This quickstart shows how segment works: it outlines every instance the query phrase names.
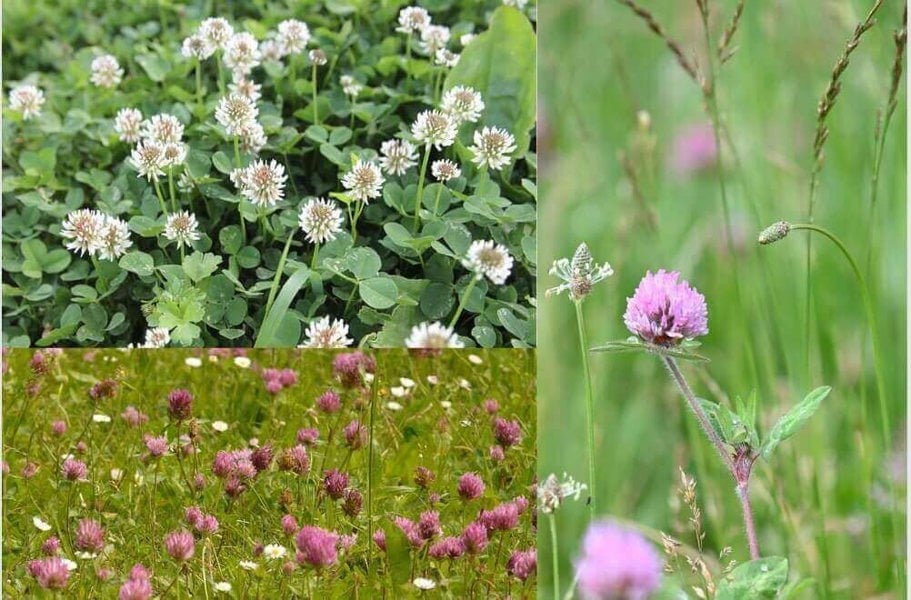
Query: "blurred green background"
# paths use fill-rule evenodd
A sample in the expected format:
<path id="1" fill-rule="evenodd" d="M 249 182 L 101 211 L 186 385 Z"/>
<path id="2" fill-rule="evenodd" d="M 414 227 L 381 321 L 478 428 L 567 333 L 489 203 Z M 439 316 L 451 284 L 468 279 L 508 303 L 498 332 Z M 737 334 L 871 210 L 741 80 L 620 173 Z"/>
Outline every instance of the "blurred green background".
<path id="1" fill-rule="evenodd" d="M 819 584 L 806 597 L 905 597 L 895 565 L 905 564 L 906 274 L 906 106 L 904 78 L 885 148 L 875 222 L 868 233 L 876 117 L 886 104 L 895 49 L 891 33 L 901 25 L 902 2 L 886 0 L 843 75 L 841 93 L 827 123 L 830 130 L 814 221 L 838 234 L 864 269 L 869 248 L 873 250 L 869 279 L 880 324 L 891 440 L 884 444 L 861 294 L 844 258 L 831 243 L 818 236 L 813 240 L 813 325 L 808 373 L 804 329 L 806 232 L 795 232 L 774 246 L 760 247 L 754 242 L 760 229 L 777 220 L 802 221 L 806 218 L 817 104 L 848 38 L 872 1 L 748 2 L 732 45 L 738 50 L 720 72 L 717 84 L 721 113 L 741 162 L 724 146 L 722 159 L 733 223 L 734 253 L 726 246 L 717 166 L 691 170 L 676 168 L 675 147 L 687 133 L 710 125 L 700 91 L 663 44 L 628 8 L 615 1 L 553 0 L 539 6 L 539 153 L 541 157 L 540 264 L 571 255 L 579 241 L 587 241 L 597 261 L 610 261 L 616 275 L 596 287 L 584 305 L 590 345 L 629 336 L 621 320 L 626 301 L 647 269 L 676 269 L 707 297 L 710 332 L 700 349 L 712 362 L 682 366 L 697 395 L 717 401 L 758 391 L 761 432 L 814 387 L 830 384 L 835 389 L 807 427 L 754 469 L 752 495 L 762 553 L 789 557 L 792 578 L 813 577 Z M 593 354 L 599 511 L 679 536 L 683 513 L 676 507 L 679 466 L 695 477 L 707 532 L 706 555 L 730 545 L 739 563 L 749 558 L 734 486 L 654 356 Z M 583 380 L 572 303 L 564 296 L 544 299 L 544 291 L 560 282 L 542 272 L 539 281 L 539 477 L 567 472 L 582 482 L 587 479 Z M 705 65 L 705 44 L 696 3 L 641 0 L 695 61 Z M 557 514 L 562 578 L 565 589 L 587 520 L 585 501 L 567 503 Z M 539 532 L 540 598 L 553 598 L 550 577 L 551 546 L 546 521 Z M 735 11 L 736 0 L 709 0 L 713 45 Z M 625 157 L 635 175 L 636 187 L 622 165 Z M 738 300 L 734 274 L 739 274 L 742 300 Z"/>

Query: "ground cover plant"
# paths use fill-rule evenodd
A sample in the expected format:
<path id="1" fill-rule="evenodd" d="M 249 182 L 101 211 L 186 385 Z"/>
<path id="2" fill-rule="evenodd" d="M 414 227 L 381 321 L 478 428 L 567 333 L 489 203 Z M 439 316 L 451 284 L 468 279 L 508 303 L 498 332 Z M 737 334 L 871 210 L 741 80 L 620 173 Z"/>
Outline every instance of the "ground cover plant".
<path id="1" fill-rule="evenodd" d="M 3 552 L 4 598 L 42 597 L 147 599 L 152 597 L 321 598 L 393 598 L 419 596 L 450 598 L 535 598 L 534 487 L 535 422 L 533 353 L 522 351 L 457 351 L 423 355 L 395 349 L 372 355 L 323 351 L 131 350 L 16 350 L 4 355 Z"/>
<path id="2" fill-rule="evenodd" d="M 276 2 L 214 3 L 115 5 L 104 2 L 4 2 L 3 209 L 3 341 L 5 345 L 338 347 L 350 345 L 400 346 L 419 343 L 427 327 L 437 334 L 430 342 L 454 346 L 530 346 L 534 344 L 535 208 L 535 55 L 534 8 L 523 2 L 430 2 L 425 6 L 336 0 L 295 4 L 293 9 Z"/>
<path id="3" fill-rule="evenodd" d="M 545 175 L 542 258 L 554 268 L 540 283 L 550 293 L 541 320 L 539 440 L 541 587 L 542 597 L 621 598 L 816 598 L 903 597 L 906 586 L 905 175 L 904 3 L 855 1 L 796 5 L 704 0 L 680 3 L 615 0 L 607 3 L 557 2 L 543 8 L 541 155 Z M 596 52 L 607 54 L 608 69 L 593 71 L 585 61 Z"/>

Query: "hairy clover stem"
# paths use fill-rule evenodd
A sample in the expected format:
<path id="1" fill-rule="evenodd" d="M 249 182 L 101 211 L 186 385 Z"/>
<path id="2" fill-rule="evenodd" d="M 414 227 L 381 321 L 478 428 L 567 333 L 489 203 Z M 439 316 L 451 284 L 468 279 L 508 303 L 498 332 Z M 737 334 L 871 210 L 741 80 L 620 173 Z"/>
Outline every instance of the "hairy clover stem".
<path id="1" fill-rule="evenodd" d="M 588 465 L 589 475 L 590 505 L 589 518 L 590 522 L 597 513 L 597 493 L 595 469 L 594 430 L 593 401 L 593 394 L 585 330 L 584 317 L 581 300 L 574 301 L 583 372 L 585 391 L 585 400 L 587 420 Z"/>

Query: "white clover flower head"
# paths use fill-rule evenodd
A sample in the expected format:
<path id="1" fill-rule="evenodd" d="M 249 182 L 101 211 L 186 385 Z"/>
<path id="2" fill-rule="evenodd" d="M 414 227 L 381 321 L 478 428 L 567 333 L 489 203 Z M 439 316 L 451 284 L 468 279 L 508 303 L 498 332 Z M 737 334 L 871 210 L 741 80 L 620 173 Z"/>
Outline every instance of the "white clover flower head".
<path id="1" fill-rule="evenodd" d="M 459 41 L 463 48 L 467 46 L 477 37 L 476 34 L 470 33 L 466 33 L 461 36 Z"/>
<path id="2" fill-rule="evenodd" d="M 282 43 L 277 39 L 266 39 L 260 44 L 259 49 L 262 60 L 275 61 L 279 61 L 287 54 L 286 49 Z"/>
<path id="3" fill-rule="evenodd" d="M 142 137 L 147 140 L 163 144 L 181 142 L 184 132 L 184 126 L 175 116 L 165 113 L 153 115 L 150 119 L 143 122 L 142 127 Z"/>
<path id="4" fill-rule="evenodd" d="M 497 285 L 502 285 L 510 275 L 513 264 L 513 259 L 506 247 L 491 240 L 476 240 L 470 245 L 466 257 L 462 262 L 465 267 L 476 274 L 479 279 L 485 276 L 493 283 Z"/>
<path id="5" fill-rule="evenodd" d="M 410 6 L 401 9 L 398 16 L 398 22 L 399 26 L 396 29 L 397 32 L 409 34 L 422 31 L 427 26 L 431 24 L 431 18 L 427 10 L 421 7 L 414 6 Z"/>
<path id="6" fill-rule="evenodd" d="M 183 40 L 181 50 L 182 56 L 187 59 L 194 58 L 198 60 L 203 60 L 208 58 L 214 54 L 216 47 L 205 37 L 198 33 L 196 33 Z"/>
<path id="7" fill-rule="evenodd" d="M 480 93 L 471 87 L 459 85 L 451 88 L 445 92 L 442 97 L 440 107 L 441 111 L 451 116 L 459 122 L 476 122 L 480 119 L 481 113 L 485 109 L 485 104 Z"/>
<path id="8" fill-rule="evenodd" d="M 510 154 L 516 150 L 515 138 L 504 129 L 496 127 L 484 127 L 479 131 L 475 131 L 473 138 L 473 145 L 468 148 L 473 155 L 472 161 L 479 166 L 486 166 L 493 170 L 498 170 L 509 164 L 511 160 Z"/>
<path id="9" fill-rule="evenodd" d="M 101 235 L 105 217 L 100 212 L 89 209 L 80 209 L 68 214 L 61 227 L 61 236 L 69 241 L 66 245 L 67 249 L 80 255 L 87 254 L 92 257 L 99 249 L 101 242 Z"/>
<path id="10" fill-rule="evenodd" d="M 10 108 L 14 111 L 21 113 L 24 121 L 40 114 L 41 108 L 45 102 L 44 93 L 40 89 L 33 85 L 20 85 L 12 90 L 9 95 Z"/>
<path id="11" fill-rule="evenodd" d="M 363 161 L 359 158 L 356 158 L 351 170 L 342 177 L 341 182 L 344 188 L 348 191 L 350 195 L 356 199 L 367 203 L 373 198 L 381 196 L 381 188 L 385 180 L 379 167 L 373 161 Z"/>
<path id="12" fill-rule="evenodd" d="M 350 346 L 353 342 L 353 339 L 347 337 L 348 331 L 348 325 L 341 319 L 331 320 L 329 316 L 326 316 L 313 320 L 308 326 L 305 333 L 306 339 L 303 345 L 306 348 L 342 348 Z"/>
<path id="13" fill-rule="evenodd" d="M 246 98 L 255 103 L 257 101 L 261 98 L 261 85 L 256 83 L 252 80 L 242 76 L 234 78 L 233 82 L 229 86 L 229 91 L 233 94 L 237 94 Z"/>
<path id="14" fill-rule="evenodd" d="M 228 136 L 239 135 L 242 128 L 249 125 L 255 121 L 258 115 L 258 109 L 252 99 L 243 94 L 234 92 L 220 99 L 216 107 L 215 116 L 217 121 L 225 130 Z"/>
<path id="15" fill-rule="evenodd" d="M 451 36 L 450 28 L 438 25 L 427 25 L 421 31 L 421 40 L 420 47 L 422 52 L 429 56 L 434 56 L 438 50 L 446 46 Z"/>
<path id="16" fill-rule="evenodd" d="M 99 238 L 98 256 L 102 259 L 114 261 L 124 254 L 125 254 L 128 248 L 132 246 L 128 224 L 124 221 L 116 217 L 105 215 Z"/>
<path id="17" fill-rule="evenodd" d="M 263 556 L 268 560 L 274 560 L 283 558 L 286 555 L 287 551 L 285 547 L 281 545 L 275 544 L 267 544 L 263 549 Z"/>
<path id="18" fill-rule="evenodd" d="M 431 165 L 431 172 L 434 178 L 441 182 L 445 182 L 457 178 L 461 176 L 461 170 L 456 162 L 446 159 L 435 160 Z"/>
<path id="19" fill-rule="evenodd" d="M 233 590 L 232 584 L 226 581 L 215 582 L 214 587 L 215 591 L 225 593 L 229 593 Z"/>
<path id="20" fill-rule="evenodd" d="M 353 98 L 360 94 L 364 87 L 351 75 L 346 74 L 341 76 L 339 80 L 345 94 Z"/>
<path id="21" fill-rule="evenodd" d="M 92 62 L 91 67 L 92 74 L 90 80 L 93 84 L 100 87 L 111 88 L 115 87 L 121 82 L 124 71 L 120 66 L 116 58 L 108 54 L 96 57 Z"/>
<path id="22" fill-rule="evenodd" d="M 142 347 L 145 348 L 165 348 L 170 341 L 170 333 L 168 329 L 163 327 L 155 327 L 147 330 L 145 336 L 145 341 Z"/>
<path id="23" fill-rule="evenodd" d="M 537 490 L 537 495 L 541 512 L 549 514 L 558 509 L 565 499 L 572 499 L 578 501 L 582 493 L 587 489 L 587 485 L 582 483 L 577 482 L 570 476 L 564 473 L 562 482 L 557 478 L 555 474 L 550 474 L 543 483 L 539 484 Z"/>
<path id="24" fill-rule="evenodd" d="M 164 145 L 150 140 L 143 140 L 138 143 L 136 147 L 132 150 L 129 162 L 137 171 L 139 177 L 144 177 L 151 181 L 156 181 L 165 174 L 162 169 L 165 165 L 164 150 Z"/>
<path id="25" fill-rule="evenodd" d="M 454 67 L 459 63 L 460 55 L 445 48 L 438 48 L 434 56 L 434 61 L 436 65 L 450 68 Z"/>
<path id="26" fill-rule="evenodd" d="M 458 123 L 449 115 L 438 110 L 427 110 L 418 114 L 412 126 L 412 134 L 416 140 L 422 144 L 431 144 L 438 150 L 453 144 L 458 132 Z"/>
<path id="27" fill-rule="evenodd" d="M 225 49 L 229 41 L 234 36 L 234 32 L 233 28 L 227 20 L 223 18 L 218 17 L 214 18 L 207 18 L 199 25 L 198 34 L 204 38 L 210 45 L 216 48 Z"/>
<path id="28" fill-rule="evenodd" d="M 245 570 L 252 571 L 257 569 L 259 565 L 254 561 L 241 560 L 238 564 L 241 568 Z"/>
<path id="29" fill-rule="evenodd" d="M 247 75 L 254 68 L 260 64 L 261 56 L 259 49 L 259 44 L 253 35 L 247 32 L 235 33 L 226 44 L 223 59 L 226 66 L 236 73 Z"/>
<path id="30" fill-rule="evenodd" d="M 179 211 L 168 216 L 164 232 L 164 236 L 169 240 L 176 242 L 179 249 L 185 246 L 192 246 L 193 242 L 199 239 L 201 235 L 198 230 L 198 223 L 195 215 L 187 211 Z"/>
<path id="31" fill-rule="evenodd" d="M 436 585 L 435 581 L 431 579 L 420 577 L 413 579 L 413 585 L 417 588 L 421 590 L 427 591 L 435 589 Z"/>
<path id="32" fill-rule="evenodd" d="M 287 179 L 284 166 L 273 159 L 268 162 L 261 160 L 256 160 L 244 169 L 240 181 L 240 192 L 257 206 L 270 207 L 274 205 L 280 200 L 284 198 L 285 183 Z"/>
<path id="33" fill-rule="evenodd" d="M 308 26 L 304 22 L 293 19 L 290 19 L 280 22 L 277 28 L 279 42 L 283 45 L 286 52 L 290 54 L 298 54 L 303 52 L 311 37 Z"/>
<path id="34" fill-rule="evenodd" d="M 39 516 L 33 516 L 33 525 L 39 530 L 45 532 L 50 531 L 53 527 L 45 521 Z"/>
<path id="35" fill-rule="evenodd" d="M 443 325 L 439 322 L 429 323 L 425 322 L 413 327 L 409 336 L 405 341 L 405 346 L 409 348 L 437 349 L 454 348 L 464 348 L 464 344 L 457 334 L 455 334 L 452 328 Z"/>
<path id="36" fill-rule="evenodd" d="M 195 183 L 194 179 L 190 176 L 188 172 L 184 171 L 180 174 L 177 183 L 177 188 L 182 192 L 189 192 L 194 189 Z"/>
<path id="37" fill-rule="evenodd" d="M 394 139 L 383 142 L 380 149 L 382 156 L 379 161 L 382 168 L 390 175 L 402 175 L 410 168 L 416 165 L 418 156 L 415 146 L 406 140 L 398 140 Z"/>
<path id="38" fill-rule="evenodd" d="M 321 244 L 334 240 L 338 233 L 342 230 L 343 216 L 342 210 L 338 207 L 334 201 L 316 198 L 309 201 L 301 207 L 299 214 L 299 225 L 306 235 L 307 240 L 315 244 Z"/>
<path id="39" fill-rule="evenodd" d="M 238 134 L 239 135 L 240 149 L 245 153 L 257 155 L 267 142 L 267 138 L 263 128 L 259 123 L 254 121 L 241 127 Z"/>
<path id="40" fill-rule="evenodd" d="M 502 4 L 505 6 L 510 6 L 515 7 L 521 10 L 527 5 L 527 0 L 502 0 Z"/>
<path id="41" fill-rule="evenodd" d="M 119 135 L 120 140 L 130 143 L 134 143 L 138 142 L 141 136 L 141 127 L 143 120 L 143 116 L 140 110 L 133 108 L 123 108 L 118 111 L 114 121 L 114 129 Z"/>
<path id="42" fill-rule="evenodd" d="M 169 167 L 177 166 L 182 164 L 185 162 L 188 152 L 188 146 L 182 142 L 178 142 L 174 143 L 168 143 L 164 144 L 163 156 L 164 166 Z"/>
<path id="43" fill-rule="evenodd" d="M 554 261 L 549 273 L 561 279 L 561 284 L 546 291 L 546 296 L 558 295 L 564 292 L 569 292 L 570 299 L 574 301 L 581 301 L 590 293 L 594 285 L 613 275 L 613 270 L 609 263 L 596 264 L 586 243 L 582 242 L 577 248 L 571 260 L 563 258 Z"/>
<path id="44" fill-rule="evenodd" d="M 326 65 L 328 61 L 326 53 L 321 49 L 317 48 L 312 50 L 308 53 L 309 59 L 311 63 L 317 66 L 321 66 Z"/>

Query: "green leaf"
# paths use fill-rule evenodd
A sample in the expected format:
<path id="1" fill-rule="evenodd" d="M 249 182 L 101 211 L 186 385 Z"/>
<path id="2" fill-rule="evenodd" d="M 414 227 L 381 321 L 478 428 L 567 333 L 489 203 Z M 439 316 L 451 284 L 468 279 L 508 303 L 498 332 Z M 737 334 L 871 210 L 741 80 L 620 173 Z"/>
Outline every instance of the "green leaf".
<path id="1" fill-rule="evenodd" d="M 132 251 L 122 256 L 119 261 L 119 266 L 123 269 L 141 276 L 149 276 L 153 274 L 154 270 L 154 260 L 152 256 L 146 253 L 139 251 Z"/>
<path id="2" fill-rule="evenodd" d="M 735 567 L 729 575 L 722 579 L 717 588 L 716 600 L 731 600 L 771 598 L 777 598 L 778 594 L 787 583 L 789 567 L 787 559 L 782 557 L 767 557 L 761 559 L 750 561 Z"/>
<path id="3" fill-rule="evenodd" d="M 644 344 L 637 340 L 636 341 L 627 340 L 623 341 L 611 341 L 599 346 L 596 346 L 589 349 L 590 352 L 603 352 L 614 353 L 640 351 L 648 351 L 648 348 Z"/>
<path id="4" fill-rule="evenodd" d="M 212 163 L 218 171 L 224 174 L 230 174 L 234 167 L 230 158 L 222 151 L 217 151 L 212 157 Z"/>
<path id="5" fill-rule="evenodd" d="M 37 341 L 35 345 L 41 347 L 51 346 L 58 343 L 60 341 L 71 337 L 75 332 L 79 325 L 79 323 L 70 323 L 53 330 Z"/>
<path id="6" fill-rule="evenodd" d="M 163 81 L 171 67 L 168 61 L 156 54 L 142 54 L 135 57 L 136 62 L 142 67 L 152 81 L 157 82 Z"/>
<path id="7" fill-rule="evenodd" d="M 458 64 L 451 70 L 446 79 L 444 89 L 459 85 L 469 86 L 480 92 L 485 103 L 482 120 L 477 126 L 490 125 L 506 128 L 516 137 L 517 155 L 524 154 L 528 148 L 530 130 L 534 127 L 536 114 L 536 36 L 529 20 L 522 12 L 513 7 L 501 6 L 494 11 L 489 28 L 474 39 L 463 51 Z"/>
<path id="8" fill-rule="evenodd" d="M 387 276 L 382 275 L 361 281 L 358 287 L 360 296 L 368 306 L 378 309 L 384 309 L 395 305 L 398 294 L 398 290 L 394 281 Z"/>
<path id="9" fill-rule="evenodd" d="M 428 320 L 441 320 L 447 315 L 451 313 L 455 306 L 455 299 L 454 286 L 448 283 L 435 282 L 431 282 L 425 289 L 420 298 L 420 307 L 421 311 Z"/>
<path id="10" fill-rule="evenodd" d="M 302 266 L 290 276 L 281 289 L 268 313 L 264 319 L 255 342 L 255 347 L 268 347 L 295 346 L 300 336 L 300 321 L 288 312 L 292 302 L 301 288 L 308 280 L 311 272 L 308 267 Z M 297 334 L 293 342 L 288 343 L 290 337 L 289 332 L 293 334 L 295 325 Z M 278 334 L 283 331 L 283 335 Z"/>
<path id="11" fill-rule="evenodd" d="M 218 256 L 208 253 L 195 252 L 184 258 L 182 265 L 184 273 L 194 282 L 198 282 L 208 277 L 216 271 L 222 259 Z"/>
<path id="12" fill-rule="evenodd" d="M 235 225 L 230 225 L 219 230 L 219 241 L 225 253 L 232 255 L 236 254 L 242 246 L 242 235 L 239 226 Z"/>
<path id="13" fill-rule="evenodd" d="M 799 403 L 779 419 L 767 436 L 762 448 L 762 456 L 767 459 L 780 443 L 794 435 L 818 409 L 823 399 L 828 396 L 832 388 L 828 386 L 822 386 L 812 391 Z"/>
<path id="14" fill-rule="evenodd" d="M 379 255 L 372 249 L 365 247 L 359 247 L 351 250 L 346 257 L 347 265 L 348 270 L 359 280 L 367 279 L 376 276 L 380 269 L 382 263 Z"/>

